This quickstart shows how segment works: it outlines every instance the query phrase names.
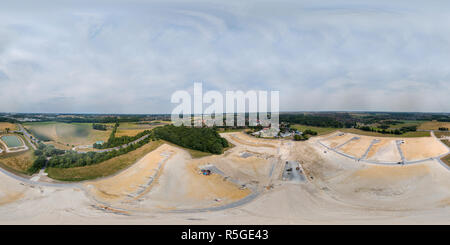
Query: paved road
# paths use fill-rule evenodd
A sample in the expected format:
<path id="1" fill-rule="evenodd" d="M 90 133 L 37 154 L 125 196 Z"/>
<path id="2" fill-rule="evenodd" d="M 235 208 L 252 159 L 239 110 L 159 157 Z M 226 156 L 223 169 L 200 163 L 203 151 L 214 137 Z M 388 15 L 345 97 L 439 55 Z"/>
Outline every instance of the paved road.
<path id="1" fill-rule="evenodd" d="M 32 147 L 35 151 L 37 149 L 36 145 L 38 144 L 36 139 L 29 134 L 24 128 L 21 124 L 18 124 L 19 129 L 18 132 L 21 132 L 25 137 L 28 142 Z"/>
<path id="2" fill-rule="evenodd" d="M 371 161 L 362 159 L 358 159 L 354 157 L 339 151 L 334 148 L 329 147 L 321 142 L 320 140 L 317 140 L 317 143 L 329 150 L 348 158 L 352 159 L 356 161 L 360 161 L 373 164 L 388 165 L 398 165 L 398 162 L 383 162 Z M 396 142 L 397 147 L 402 157 L 402 163 L 406 165 L 415 164 L 431 160 L 435 160 L 439 162 L 444 165 L 446 164 L 439 160 L 443 157 L 444 157 L 450 153 L 448 152 L 439 156 L 429 158 L 420 160 L 411 161 L 407 161 L 404 157 L 399 145 L 399 142 Z M 450 151 L 450 148 L 437 138 L 435 135 L 433 130 L 426 130 L 430 132 L 431 132 L 432 137 L 435 137 L 435 139 L 439 141 L 446 146 L 449 151 Z M 445 167 L 449 169 L 446 165 Z"/>

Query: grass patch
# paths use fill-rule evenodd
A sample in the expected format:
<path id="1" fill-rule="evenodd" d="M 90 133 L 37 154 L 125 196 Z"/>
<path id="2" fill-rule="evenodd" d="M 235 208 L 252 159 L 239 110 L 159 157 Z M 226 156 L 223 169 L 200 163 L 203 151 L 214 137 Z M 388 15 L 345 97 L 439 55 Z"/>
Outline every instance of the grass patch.
<path id="1" fill-rule="evenodd" d="M 442 140 L 442 142 L 448 146 L 449 148 L 450 146 L 450 140 Z"/>
<path id="2" fill-rule="evenodd" d="M 87 166 L 70 168 L 47 168 L 47 172 L 49 177 L 57 180 L 66 181 L 78 181 L 94 179 L 107 176 L 112 175 L 130 166 L 150 152 L 158 147 L 163 144 L 163 141 L 152 141 L 135 150 L 128 153 L 108 160 L 97 164 Z"/>
<path id="3" fill-rule="evenodd" d="M 435 131 L 434 133 L 437 138 L 440 138 L 444 136 L 450 136 L 450 131 Z"/>
<path id="4" fill-rule="evenodd" d="M 450 155 L 448 155 L 446 156 L 441 159 L 443 162 L 449 166 L 450 166 Z"/>
<path id="5" fill-rule="evenodd" d="M 0 122 L 0 131 L 5 131 L 7 127 L 11 131 L 17 130 L 17 128 L 15 124 L 7 122 Z"/>
<path id="6" fill-rule="evenodd" d="M 384 134 L 376 132 L 366 131 L 361 130 L 359 129 L 351 128 L 347 129 L 338 129 L 343 132 L 358 134 L 361 135 L 371 136 L 386 137 L 398 137 L 396 138 L 403 137 L 431 137 L 430 132 L 422 131 L 409 132 L 402 134 L 398 135 L 392 134 Z"/>
<path id="7" fill-rule="evenodd" d="M 321 127 L 303 125 L 299 124 L 290 125 L 292 126 L 290 127 L 303 132 L 308 129 L 314 131 L 318 133 L 318 135 L 325 135 L 341 129 L 337 128 Z"/>

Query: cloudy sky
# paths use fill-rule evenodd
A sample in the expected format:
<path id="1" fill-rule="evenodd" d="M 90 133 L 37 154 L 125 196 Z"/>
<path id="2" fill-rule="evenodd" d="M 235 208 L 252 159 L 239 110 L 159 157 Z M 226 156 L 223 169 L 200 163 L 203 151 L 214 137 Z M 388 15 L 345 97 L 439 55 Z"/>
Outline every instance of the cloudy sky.
<path id="1" fill-rule="evenodd" d="M 194 82 L 203 82 L 204 90 L 280 90 L 280 107 L 281 111 L 330 110 L 412 111 L 450 112 L 450 1 L 368 1 L 334 0 L 252 1 L 166 1 L 45 1 L 3 1 L 0 11 L 0 111 L 7 112 L 132 113 L 169 113 L 176 105 L 170 103 L 171 93 L 181 89 L 191 90 Z"/>

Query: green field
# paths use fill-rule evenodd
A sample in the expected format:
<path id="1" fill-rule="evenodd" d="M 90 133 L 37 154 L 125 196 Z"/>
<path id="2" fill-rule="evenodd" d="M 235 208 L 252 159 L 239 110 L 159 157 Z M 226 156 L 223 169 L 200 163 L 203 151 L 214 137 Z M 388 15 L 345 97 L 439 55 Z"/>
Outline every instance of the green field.
<path id="1" fill-rule="evenodd" d="M 104 177 L 115 174 L 119 171 L 124 169 L 130 166 L 143 157 L 148 153 L 152 151 L 158 147 L 164 142 L 161 141 L 152 141 L 147 144 L 135 150 L 128 153 L 108 160 L 97 164 L 87 166 L 70 168 L 54 168 L 50 167 L 46 169 L 49 177 L 57 180 L 68 181 L 79 181 L 99 178 Z"/>
<path id="2" fill-rule="evenodd" d="M 319 127 L 303 125 L 297 124 L 293 124 L 295 125 L 290 125 L 292 126 L 290 127 L 303 132 L 304 131 L 307 129 L 309 129 L 318 133 L 318 135 L 323 135 L 331 133 L 335 131 L 339 130 L 341 129 L 335 128 Z"/>
<path id="3" fill-rule="evenodd" d="M 1 136 L 1 140 L 6 143 L 6 145 L 10 148 L 23 146 L 23 144 L 21 140 L 16 136 L 12 135 Z"/>
<path id="4" fill-rule="evenodd" d="M 351 128 L 345 129 L 338 129 L 343 132 L 344 132 L 357 134 L 370 136 L 389 137 L 395 137 L 399 138 L 404 137 L 431 137 L 430 132 L 425 131 L 421 131 L 409 132 L 402 134 L 398 135 L 394 134 L 384 134 L 376 132 L 366 131 L 361 130 L 359 129 Z"/>
<path id="5" fill-rule="evenodd" d="M 111 129 L 106 131 L 94 130 L 92 127 L 92 123 L 73 123 L 47 122 L 34 122 L 32 123 L 27 123 L 23 124 L 36 138 L 42 141 L 52 141 L 64 145 L 87 145 L 92 144 L 97 141 L 106 141 L 109 137 Z"/>

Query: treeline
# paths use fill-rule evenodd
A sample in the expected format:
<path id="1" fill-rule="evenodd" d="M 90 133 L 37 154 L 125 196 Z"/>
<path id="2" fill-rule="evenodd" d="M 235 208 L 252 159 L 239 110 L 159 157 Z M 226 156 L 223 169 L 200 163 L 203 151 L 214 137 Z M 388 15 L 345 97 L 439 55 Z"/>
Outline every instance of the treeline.
<path id="1" fill-rule="evenodd" d="M 107 130 L 107 126 L 102 124 L 94 124 L 96 123 L 92 124 L 93 129 L 96 130 L 106 131 Z"/>
<path id="2" fill-rule="evenodd" d="M 69 151 L 62 155 L 58 155 L 54 156 L 48 161 L 47 165 L 48 167 L 63 168 L 79 167 L 84 166 L 96 164 L 106 161 L 110 159 L 130 152 L 135 150 L 148 143 L 152 140 L 152 137 L 148 137 L 136 143 L 130 145 L 126 147 L 106 152 L 96 152 L 78 153 L 74 151 Z"/>
<path id="3" fill-rule="evenodd" d="M 18 121 L 12 118 L 4 117 L 0 117 L 0 122 L 5 122 L 14 123 L 18 123 Z"/>
<path id="4" fill-rule="evenodd" d="M 167 125 L 162 127 L 158 127 L 154 129 L 154 133 L 155 137 L 159 139 L 163 139 L 186 148 L 192 149 L 205 152 L 209 152 L 215 154 L 221 154 L 224 148 L 228 147 L 229 145 L 227 140 L 223 138 L 217 133 L 216 128 L 202 128 L 188 127 L 182 126 L 178 127 L 171 125 Z"/>
<path id="5" fill-rule="evenodd" d="M 132 142 L 137 140 L 146 135 L 148 135 L 152 133 L 152 131 L 150 130 L 146 130 L 141 132 L 134 136 L 127 136 L 115 137 L 116 130 L 117 130 L 118 125 L 117 123 L 113 130 L 108 141 L 103 144 L 94 144 L 93 147 L 97 149 L 105 149 L 112 148 L 124 145 Z"/>
<path id="6" fill-rule="evenodd" d="M 325 116 L 312 115 L 300 114 L 281 114 L 279 118 L 281 122 L 285 122 L 291 124 L 300 124 L 309 126 L 328 127 L 338 128 L 342 128 L 346 126 L 343 122 L 340 122 L 335 119 L 331 117 Z"/>
<path id="7" fill-rule="evenodd" d="M 368 126 L 358 126 L 354 128 L 356 128 L 365 131 L 375 132 L 385 134 L 392 134 L 399 135 L 403 134 L 407 132 L 412 132 L 417 131 L 417 126 L 408 126 L 402 127 L 399 129 L 392 130 L 388 130 L 384 128 L 383 129 L 379 129 Z"/>

